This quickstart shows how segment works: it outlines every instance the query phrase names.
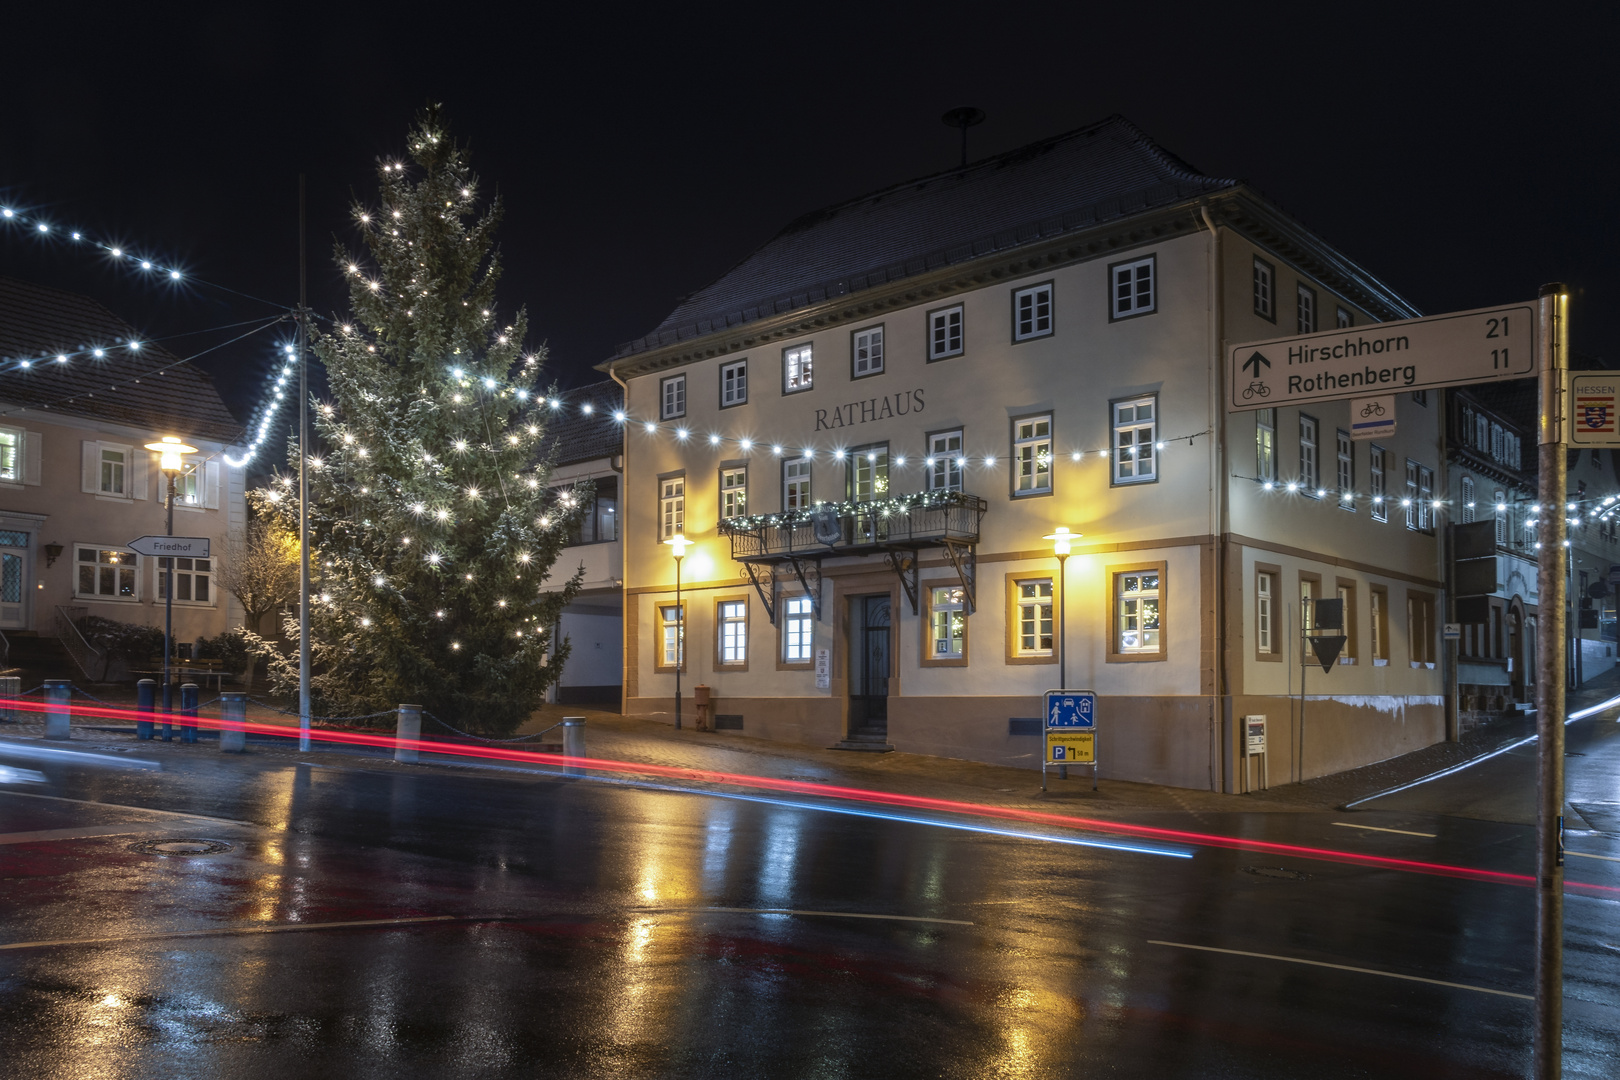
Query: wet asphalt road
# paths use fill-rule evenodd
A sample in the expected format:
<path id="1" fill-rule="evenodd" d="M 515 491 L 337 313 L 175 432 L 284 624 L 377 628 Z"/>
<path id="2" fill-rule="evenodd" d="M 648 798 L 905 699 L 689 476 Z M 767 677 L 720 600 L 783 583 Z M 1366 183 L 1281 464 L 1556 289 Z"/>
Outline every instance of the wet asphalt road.
<path id="1" fill-rule="evenodd" d="M 506 771 L 398 767 L 377 759 L 261 748 L 236 760 L 202 748 L 136 746 L 123 756 L 162 760 L 162 772 L 0 761 L 43 769 L 50 782 L 0 786 L 0 1010 L 0 1074 L 9 1077 L 989 1077 L 1499 1077 L 1528 1075 L 1534 893 L 1523 887 L 1197 845 L 1157 844 L 1165 853 L 1076 846 L 1067 830 L 976 822 L 1017 836 L 821 810 L 814 799 L 725 798 L 711 793 Z M 1482 805 L 1473 775 L 1460 774 L 1352 814 L 1143 814 L 1135 822 L 1526 874 L 1533 866 L 1531 829 Z M 1566 1077 L 1620 1074 L 1620 901 L 1572 894 L 1567 901 Z M 1572 786 L 1620 763 L 1620 729 L 1611 718 L 1571 728 Z M 1620 837 L 1592 830 L 1572 840 L 1572 878 L 1620 887 Z M 176 838 L 221 840 L 230 850 L 185 858 L 132 851 L 132 843 Z M 1490 761 L 1498 785 L 1513 783 L 1514 753 Z"/>

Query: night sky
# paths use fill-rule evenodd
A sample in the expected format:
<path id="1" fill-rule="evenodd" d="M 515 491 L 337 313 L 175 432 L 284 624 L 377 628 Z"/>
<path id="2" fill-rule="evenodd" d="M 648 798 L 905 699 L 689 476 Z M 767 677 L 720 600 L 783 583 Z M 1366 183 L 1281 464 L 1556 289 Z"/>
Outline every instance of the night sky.
<path id="1" fill-rule="evenodd" d="M 329 255 L 334 237 L 351 243 L 350 196 L 375 197 L 378 157 L 401 157 L 408 123 L 426 101 L 442 101 L 484 184 L 505 197 L 503 309 L 528 305 L 532 343 L 550 346 L 549 372 L 565 388 L 602 378 L 591 366 L 656 325 L 682 295 L 706 285 L 799 213 L 957 164 L 959 135 L 939 121 L 949 107 L 977 105 L 989 118 L 969 136 L 975 159 L 1120 113 L 1207 174 L 1245 179 L 1430 313 L 1529 299 L 1545 280 L 1570 282 L 1576 357 L 1620 359 L 1616 108 L 1615 15 L 1584 15 L 1562 26 L 1529 5 L 1022 5 L 760 5 L 646 14 L 616 5 L 535 6 L 511 20 L 482 5 L 387 6 L 362 14 L 286 5 L 57 5 L 71 16 L 6 12 L 3 69 L 6 133 L 0 148 L 0 203 L 125 245 L 238 291 L 290 306 L 297 298 L 297 175 L 308 174 L 310 301 L 319 313 L 342 311 L 346 293 Z M 149 336 L 190 334 L 271 312 L 268 306 L 207 288 L 176 290 L 13 227 L 0 229 L 0 273 L 94 295 Z M 267 337 L 201 359 L 244 422 L 256 408 L 272 358 Z M 224 338 L 218 331 L 171 342 L 180 356 Z"/>

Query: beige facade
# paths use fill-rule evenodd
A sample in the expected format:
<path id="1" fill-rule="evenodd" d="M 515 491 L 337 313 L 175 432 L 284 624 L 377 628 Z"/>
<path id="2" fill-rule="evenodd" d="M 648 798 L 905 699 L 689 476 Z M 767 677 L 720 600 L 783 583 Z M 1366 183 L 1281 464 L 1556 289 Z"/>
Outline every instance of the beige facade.
<path id="1" fill-rule="evenodd" d="M 900 750 L 1038 768 L 1043 690 L 1060 686 L 1059 643 L 1066 646 L 1067 685 L 1098 692 L 1101 776 L 1243 791 L 1251 782 L 1238 731 L 1246 713 L 1270 718 L 1269 780 L 1317 776 L 1413 749 L 1445 736 L 1438 648 L 1442 569 L 1432 518 L 1409 529 L 1399 506 L 1407 460 L 1439 470 L 1439 402 L 1402 396 L 1397 435 L 1383 442 L 1391 501 L 1377 516 L 1370 501 L 1285 491 L 1301 474 L 1300 409 L 1276 410 L 1273 490 L 1260 482 L 1255 413 L 1226 414 L 1220 393 L 1224 344 L 1292 334 L 1300 283 L 1331 321 L 1342 307 L 1358 327 L 1413 311 L 1340 255 L 1240 187 L 1103 225 L 634 352 L 606 366 L 628 385 L 623 514 L 625 574 L 625 711 L 672 719 L 674 560 L 662 541 L 675 525 L 694 543 L 682 566 L 687 651 L 682 687 L 712 686 L 716 713 L 740 716 L 746 734 L 818 745 L 838 744 L 871 718 L 876 684 L 888 742 Z M 940 481 L 941 434 L 960 432 L 961 489 L 986 501 L 968 582 L 939 545 L 917 549 L 917 603 L 881 552 L 848 557 L 826 548 L 808 648 L 794 634 L 787 603 L 817 583 L 779 562 L 761 595 L 718 526 L 744 486 L 746 514 L 780 514 L 808 458 L 811 504 L 921 492 Z M 1300 702 L 1300 582 L 1351 600 L 1351 661 L 1311 673 Z M 1349 427 L 1347 402 L 1311 407 L 1321 482 L 1335 491 L 1336 432 Z M 932 619 L 936 587 L 968 587 L 975 601 L 958 645 Z M 1257 573 L 1272 573 L 1270 653 L 1257 650 Z M 1255 258 L 1271 266 L 1275 322 L 1255 314 Z M 1061 584 L 1048 535 L 1061 525 L 1080 533 Z M 1038 608 L 1045 597 L 1065 611 L 1061 632 L 1044 641 Z M 1365 492 L 1369 445 L 1353 444 L 1357 489 Z M 888 489 L 873 491 L 874 456 L 887 451 Z M 1152 599 L 1161 614 L 1156 634 L 1136 624 Z M 746 649 L 738 650 L 737 601 L 743 601 Z M 872 363 L 872 329 L 882 330 L 882 364 Z M 746 402 L 736 396 L 737 363 L 745 364 Z M 808 345 L 810 385 L 796 387 Z M 1372 638 L 1374 596 L 1381 606 L 1376 651 Z M 829 671 L 819 686 L 815 660 L 823 650 Z M 866 677 L 875 657 L 887 680 Z"/>
<path id="2" fill-rule="evenodd" d="M 125 546 L 136 537 L 165 534 L 166 482 L 154 455 L 142 447 L 170 430 L 147 430 L 61 416 L 41 417 L 37 410 L 12 410 L 0 418 L 0 442 L 15 435 L 20 460 L 0 486 L 0 558 L 6 561 L 0 592 L 0 631 L 56 635 L 58 609 L 80 609 L 82 613 L 128 623 L 161 626 L 165 618 L 158 560 L 133 554 Z M 223 445 L 191 437 L 200 453 L 186 457 L 175 510 L 175 535 L 209 537 L 212 557 L 205 563 L 177 560 L 173 631 L 178 642 L 216 635 L 243 623 L 241 606 L 220 584 L 217 575 L 245 527 L 243 471 L 225 466 Z M 61 545 L 54 557 L 46 548 Z"/>

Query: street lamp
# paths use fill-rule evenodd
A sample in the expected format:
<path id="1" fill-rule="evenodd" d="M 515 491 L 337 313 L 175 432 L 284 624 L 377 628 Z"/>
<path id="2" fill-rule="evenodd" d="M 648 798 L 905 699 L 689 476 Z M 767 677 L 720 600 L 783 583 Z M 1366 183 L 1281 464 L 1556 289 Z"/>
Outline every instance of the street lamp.
<path id="1" fill-rule="evenodd" d="M 681 563 L 688 547 L 694 544 L 678 532 L 664 543 L 673 547 L 673 553 L 676 569 L 676 601 L 675 680 L 675 719 L 674 726 L 676 730 L 682 730 L 681 673 L 684 663 L 684 609 L 681 590 Z"/>
<path id="2" fill-rule="evenodd" d="M 1067 527 L 1058 527 L 1054 533 L 1046 535 L 1042 538 L 1053 542 L 1054 553 L 1059 562 L 1058 589 L 1058 641 L 1060 664 L 1060 688 L 1067 690 L 1066 663 L 1066 644 L 1064 602 L 1065 596 L 1065 563 L 1071 552 L 1071 541 L 1081 538 L 1083 534 L 1071 532 Z"/>
<path id="3" fill-rule="evenodd" d="M 164 436 L 157 442 L 145 444 L 145 449 L 160 454 L 160 469 L 167 478 L 167 502 L 166 535 L 173 537 L 173 515 L 177 476 L 183 471 L 183 454 L 197 454 L 198 449 L 173 436 Z M 167 556 L 165 574 L 165 642 L 163 672 L 163 708 L 165 713 L 172 713 L 172 691 L 170 670 L 171 654 L 173 650 L 172 619 L 174 556 Z M 164 727 L 164 738 L 168 738 L 169 727 Z"/>

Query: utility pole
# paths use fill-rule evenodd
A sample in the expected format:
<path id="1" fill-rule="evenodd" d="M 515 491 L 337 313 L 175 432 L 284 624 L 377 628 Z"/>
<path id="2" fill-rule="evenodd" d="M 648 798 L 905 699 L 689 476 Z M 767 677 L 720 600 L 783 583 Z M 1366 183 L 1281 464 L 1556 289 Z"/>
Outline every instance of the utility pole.
<path id="1" fill-rule="evenodd" d="M 1539 464 L 1538 581 L 1540 617 L 1548 623 L 1538 634 L 1537 677 L 1538 781 L 1537 847 L 1537 896 L 1534 1075 L 1537 1080 L 1557 1080 L 1561 1076 L 1563 901 L 1564 872 L 1563 822 L 1567 638 L 1564 625 L 1567 591 L 1565 542 L 1567 531 L 1567 438 L 1568 292 L 1562 283 L 1541 287 L 1536 342 L 1539 377 Z"/>
<path id="2" fill-rule="evenodd" d="M 309 494 L 308 472 L 309 446 L 308 389 L 306 350 L 308 316 L 307 299 L 307 264 L 305 246 L 305 175 L 299 175 L 299 266 L 300 288 L 297 328 L 297 346 L 299 370 L 299 532 L 300 536 L 299 661 L 299 744 L 301 753 L 310 749 L 311 711 L 310 579 Z"/>

